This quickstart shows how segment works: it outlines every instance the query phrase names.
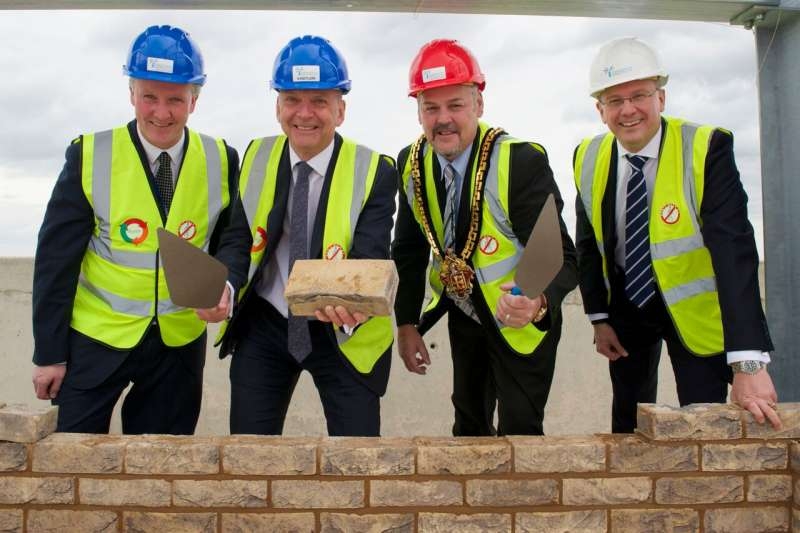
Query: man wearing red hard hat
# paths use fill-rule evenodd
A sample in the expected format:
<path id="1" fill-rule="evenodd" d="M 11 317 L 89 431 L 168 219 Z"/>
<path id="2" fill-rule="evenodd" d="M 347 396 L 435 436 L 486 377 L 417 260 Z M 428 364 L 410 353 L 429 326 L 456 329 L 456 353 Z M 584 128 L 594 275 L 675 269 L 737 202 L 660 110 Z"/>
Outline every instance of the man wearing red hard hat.
<path id="1" fill-rule="evenodd" d="M 637 403 L 655 403 L 662 341 L 666 343 L 676 381 L 679 404 L 726 402 L 729 382 L 733 381 L 732 399 L 751 412 L 760 423 L 767 417 L 776 428 L 781 424 L 775 409 L 777 397 L 766 367 L 772 345 L 759 295 L 757 250 L 747 214 L 747 200 L 734 159 L 732 134 L 724 129 L 660 115 L 664 110 L 668 76 L 655 50 L 639 38 L 616 38 L 602 46 L 591 63 L 590 90 L 601 119 L 610 131 L 583 140 L 574 153 L 574 175 L 578 193 L 576 208 L 580 282 L 585 310 L 593 325 L 596 351 L 608 359 L 613 391 L 612 432 L 631 432 L 636 428 Z"/>
<path id="2" fill-rule="evenodd" d="M 447 312 L 454 376 L 452 399 L 455 411 L 453 435 L 542 434 L 544 409 L 551 385 L 562 322 L 560 307 L 563 297 L 577 285 L 575 250 L 562 219 L 560 223 L 564 257 L 563 268 L 542 294 L 511 294 L 518 260 L 548 195 L 554 194 L 559 212 L 563 204 L 544 149 L 539 144 L 518 140 L 480 121 L 483 112 L 485 77 L 471 52 L 455 40 L 433 40 L 421 48 L 409 71 L 409 95 L 417 99 L 418 117 L 425 134 L 399 153 L 400 200 L 392 251 L 400 278 L 395 308 L 400 355 L 409 371 L 424 375 L 431 360 L 421 336 Z M 433 259 L 429 280 L 433 298 L 422 313 L 426 270 L 432 253 Z M 498 409 L 499 427 L 493 428 L 495 403 Z"/>
<path id="3" fill-rule="evenodd" d="M 176 234 L 181 227 L 185 239 L 194 246 L 213 252 L 221 229 L 227 224 L 231 195 L 236 191 L 239 155 L 222 141 L 186 128 L 205 80 L 203 58 L 195 42 L 180 27 L 151 26 L 133 40 L 123 71 L 129 77 L 130 97 L 136 119 L 115 129 L 81 135 L 67 148 L 65 165 L 56 183 L 40 230 L 34 267 L 33 296 L 34 363 L 33 384 L 38 398 L 52 400 L 59 408 L 57 430 L 67 432 L 108 433 L 112 411 L 123 390 L 133 382 L 121 408 L 123 433 L 193 434 L 200 411 L 206 342 L 206 325 L 193 311 L 172 303 L 160 264 L 156 229 L 162 227 Z"/>

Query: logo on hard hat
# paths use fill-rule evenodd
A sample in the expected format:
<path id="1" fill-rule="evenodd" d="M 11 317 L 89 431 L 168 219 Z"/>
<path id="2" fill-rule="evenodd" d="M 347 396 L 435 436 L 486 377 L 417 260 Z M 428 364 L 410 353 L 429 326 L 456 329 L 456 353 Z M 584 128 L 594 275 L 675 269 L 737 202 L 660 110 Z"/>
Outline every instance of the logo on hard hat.
<path id="1" fill-rule="evenodd" d="M 609 79 L 612 79 L 619 76 L 632 70 L 632 66 L 629 66 L 617 69 L 613 64 L 609 66 L 602 69 L 603 71 Z"/>
<path id="2" fill-rule="evenodd" d="M 320 82 L 320 65 L 296 65 L 292 67 L 292 82 Z"/>
<path id="3" fill-rule="evenodd" d="M 164 73 L 171 74 L 174 72 L 174 61 L 169 59 L 165 59 L 156 57 L 147 57 L 147 62 L 146 67 L 147 71 Z"/>
<path id="4" fill-rule="evenodd" d="M 147 237 L 149 232 L 148 231 L 147 222 L 137 218 L 127 218 L 120 226 L 120 235 L 124 241 L 132 244 L 137 245 L 144 241 Z"/>
<path id="5" fill-rule="evenodd" d="M 439 66 L 437 67 L 429 68 L 422 70 L 422 79 L 424 83 L 440 80 L 446 79 L 446 70 L 444 66 Z"/>

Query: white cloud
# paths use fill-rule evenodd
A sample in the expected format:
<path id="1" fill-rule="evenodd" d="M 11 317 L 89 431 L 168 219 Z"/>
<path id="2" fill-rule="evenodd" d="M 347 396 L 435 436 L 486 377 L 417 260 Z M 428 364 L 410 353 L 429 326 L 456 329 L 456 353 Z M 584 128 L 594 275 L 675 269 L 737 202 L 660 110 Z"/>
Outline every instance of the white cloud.
<path id="1" fill-rule="evenodd" d="M 132 113 L 121 68 L 132 39 L 149 24 L 173 24 L 188 30 L 202 48 L 209 78 L 190 122 L 192 128 L 225 138 L 242 154 L 250 138 L 279 132 L 274 116 L 274 95 L 267 86 L 275 54 L 293 36 L 315 33 L 329 38 L 346 56 L 353 84 L 341 133 L 393 156 L 420 133 L 414 101 L 406 96 L 408 67 L 418 48 L 433 37 L 457 38 L 473 50 L 487 76 L 485 119 L 518 137 L 534 140 L 545 146 L 565 200 L 569 228 L 574 228 L 571 150 L 581 138 L 603 130 L 587 92 L 587 68 L 595 51 L 605 40 L 624 35 L 640 35 L 658 48 L 671 74 L 666 113 L 723 126 L 736 133 L 737 160 L 751 201 L 751 214 L 761 242 L 760 172 L 754 39 L 748 31 L 720 24 L 602 19 L 511 16 L 249 11 L 153 11 L 5 11 L 0 21 L 5 47 L 0 63 L 6 79 L 0 86 L 0 157 L 1 221 L 13 238 L 1 240 L 0 255 L 33 255 L 36 232 L 50 191 L 63 163 L 63 151 L 71 139 L 82 132 L 106 129 L 130 120 Z"/>

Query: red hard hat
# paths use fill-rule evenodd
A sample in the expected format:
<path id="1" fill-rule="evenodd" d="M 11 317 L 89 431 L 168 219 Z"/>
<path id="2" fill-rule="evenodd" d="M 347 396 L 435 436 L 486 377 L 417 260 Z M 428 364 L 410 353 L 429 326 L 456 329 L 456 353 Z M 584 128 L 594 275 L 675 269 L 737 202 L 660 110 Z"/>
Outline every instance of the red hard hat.
<path id="1" fill-rule="evenodd" d="M 468 49 L 454 40 L 436 39 L 424 45 L 413 60 L 409 73 L 409 96 L 416 97 L 419 92 L 429 89 L 451 85 L 474 84 L 482 91 L 485 86 L 485 79 L 476 59 Z"/>

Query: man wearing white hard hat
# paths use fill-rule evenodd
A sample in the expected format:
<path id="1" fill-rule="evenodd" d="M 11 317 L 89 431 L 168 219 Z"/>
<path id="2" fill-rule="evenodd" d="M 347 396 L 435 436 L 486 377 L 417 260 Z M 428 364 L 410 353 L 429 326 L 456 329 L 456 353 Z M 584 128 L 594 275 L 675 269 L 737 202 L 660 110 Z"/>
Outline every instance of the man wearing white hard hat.
<path id="1" fill-rule="evenodd" d="M 747 215 L 747 197 L 740 180 L 733 153 L 733 135 L 726 130 L 663 115 L 668 76 L 655 50 L 637 38 L 620 38 L 603 45 L 590 66 L 590 92 L 602 120 L 611 132 L 584 139 L 574 153 L 574 175 L 578 193 L 576 206 L 580 285 L 586 312 L 593 325 L 597 352 L 608 358 L 613 390 L 612 423 L 613 432 L 632 432 L 636 426 L 636 404 L 656 402 L 657 374 L 662 342 L 666 343 L 674 372 L 681 405 L 706 402 L 724 403 L 732 380 L 731 400 L 751 412 L 760 424 L 767 419 L 777 428 L 782 424 L 775 410 L 777 396 L 766 367 L 773 347 L 761 304 L 757 274 L 758 258 L 752 228 Z"/>

